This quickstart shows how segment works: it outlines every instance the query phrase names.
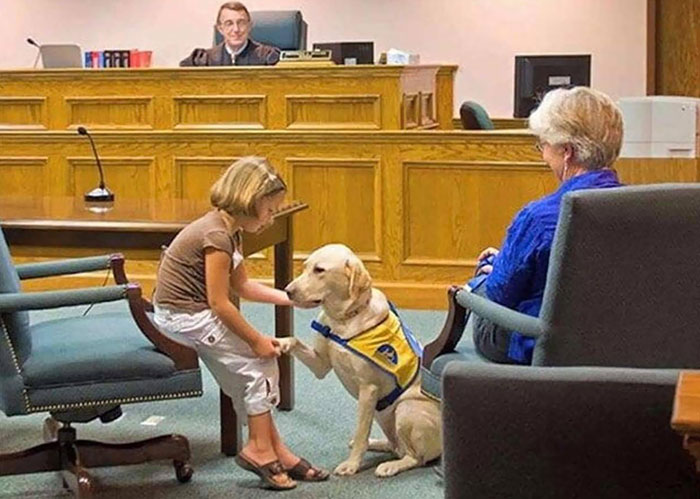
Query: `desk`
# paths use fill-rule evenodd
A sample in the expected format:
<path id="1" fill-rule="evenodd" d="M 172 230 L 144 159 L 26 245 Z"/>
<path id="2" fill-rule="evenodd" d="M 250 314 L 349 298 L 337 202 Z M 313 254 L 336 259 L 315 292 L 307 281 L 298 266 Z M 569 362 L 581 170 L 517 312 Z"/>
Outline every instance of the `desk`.
<path id="1" fill-rule="evenodd" d="M 678 380 L 675 394 L 671 425 L 674 430 L 683 436 L 683 446 L 695 460 L 696 464 L 696 471 L 700 474 L 700 371 L 682 371 Z"/>
<path id="2" fill-rule="evenodd" d="M 452 128 L 454 78 L 457 68 L 453 65 L 427 65 L 391 66 L 383 65 L 327 66 L 300 63 L 281 66 L 168 68 L 0 70 L 0 128 L 19 130 L 74 130 L 79 124 L 95 130 L 381 130 Z"/>
<path id="3" fill-rule="evenodd" d="M 208 208 L 200 202 L 177 200 L 157 204 L 147 201 L 121 201 L 118 197 L 112 210 L 105 213 L 93 213 L 85 209 L 82 199 L 69 197 L 6 197 L 0 197 L 0 224 L 13 256 L 37 256 L 48 250 L 52 257 L 70 257 L 117 251 L 142 258 L 158 260 L 161 246 L 167 245 L 188 222 L 205 212 Z M 307 204 L 295 202 L 286 206 L 275 216 L 273 224 L 260 234 L 244 234 L 243 243 L 244 257 L 274 245 L 274 286 L 282 289 L 292 278 L 293 231 L 292 219 L 294 214 L 307 208 Z M 229 398 L 221 392 L 220 399 L 221 431 L 221 450 L 228 455 L 235 455 L 240 445 L 240 428 Z M 280 376 L 280 410 L 292 410 L 294 403 L 293 376 L 293 364 L 289 356 L 279 358 Z M 293 332 L 293 310 L 289 307 L 275 306 L 275 333 L 277 337 L 291 336 Z"/>

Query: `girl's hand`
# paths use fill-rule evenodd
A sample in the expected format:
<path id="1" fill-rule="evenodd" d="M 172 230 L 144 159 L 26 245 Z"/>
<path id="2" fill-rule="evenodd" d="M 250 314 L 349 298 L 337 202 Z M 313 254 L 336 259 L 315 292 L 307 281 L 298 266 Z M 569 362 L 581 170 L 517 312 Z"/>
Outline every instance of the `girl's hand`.
<path id="1" fill-rule="evenodd" d="M 281 353 L 281 349 L 279 343 L 276 339 L 264 335 L 260 335 L 258 339 L 251 347 L 256 356 L 263 358 L 272 358 L 279 357 Z"/>

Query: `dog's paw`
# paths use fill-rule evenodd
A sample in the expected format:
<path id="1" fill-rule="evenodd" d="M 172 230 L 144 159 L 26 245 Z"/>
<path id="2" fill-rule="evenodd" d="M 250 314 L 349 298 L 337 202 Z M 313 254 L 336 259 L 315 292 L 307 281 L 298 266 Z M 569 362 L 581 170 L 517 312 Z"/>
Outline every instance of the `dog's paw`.
<path id="1" fill-rule="evenodd" d="M 385 462 L 377 466 L 375 470 L 375 475 L 378 477 L 388 477 L 393 476 L 404 470 L 405 468 L 399 460 Z"/>
<path id="2" fill-rule="evenodd" d="M 334 474 L 344 476 L 354 475 L 358 471 L 360 463 L 357 461 L 350 460 L 346 460 L 337 466 L 334 471 Z"/>
<path id="3" fill-rule="evenodd" d="M 298 343 L 298 339 L 294 337 L 287 337 L 283 338 L 276 338 L 280 346 L 280 352 L 284 354 L 290 353 L 293 349 Z"/>

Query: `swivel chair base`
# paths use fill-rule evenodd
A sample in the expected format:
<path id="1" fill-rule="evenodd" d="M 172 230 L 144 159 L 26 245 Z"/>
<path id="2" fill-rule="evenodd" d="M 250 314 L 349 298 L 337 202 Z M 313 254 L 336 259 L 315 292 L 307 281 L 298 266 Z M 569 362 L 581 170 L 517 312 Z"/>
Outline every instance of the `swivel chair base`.
<path id="1" fill-rule="evenodd" d="M 64 487 L 70 489 L 78 499 L 91 499 L 96 489 L 96 481 L 86 468 L 137 464 L 164 459 L 172 459 L 178 481 L 182 483 L 188 482 L 193 474 L 193 470 L 189 464 L 190 452 L 188 440 L 183 436 L 176 434 L 165 435 L 145 440 L 123 444 L 113 444 L 87 440 L 76 440 L 76 430 L 68 424 L 64 423 L 57 428 L 57 422 L 52 418 L 47 418 L 44 425 L 44 439 L 50 439 L 46 443 L 14 453 L 0 454 L 0 476 L 60 470 Z"/>

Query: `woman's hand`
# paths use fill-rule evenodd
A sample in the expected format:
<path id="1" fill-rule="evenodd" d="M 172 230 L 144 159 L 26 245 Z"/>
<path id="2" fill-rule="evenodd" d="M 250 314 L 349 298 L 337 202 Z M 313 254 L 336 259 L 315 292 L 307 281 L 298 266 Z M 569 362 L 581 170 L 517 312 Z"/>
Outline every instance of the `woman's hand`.
<path id="1" fill-rule="evenodd" d="M 477 267 L 475 275 L 489 274 L 493 271 L 493 266 L 491 263 L 496 255 L 498 255 L 499 251 L 497 248 L 492 247 L 488 247 L 482 251 L 479 255 L 477 259 Z"/>
<path id="2" fill-rule="evenodd" d="M 488 247 L 482 251 L 479 255 L 477 259 L 479 261 L 483 260 L 488 257 L 493 255 L 494 256 L 498 255 L 499 251 L 497 248 L 492 247 Z"/>
<path id="3" fill-rule="evenodd" d="M 273 358 L 281 356 L 281 348 L 279 342 L 275 339 L 261 334 L 255 342 L 251 346 L 254 353 L 261 358 Z"/>

